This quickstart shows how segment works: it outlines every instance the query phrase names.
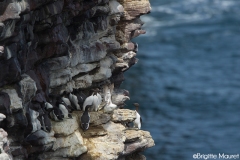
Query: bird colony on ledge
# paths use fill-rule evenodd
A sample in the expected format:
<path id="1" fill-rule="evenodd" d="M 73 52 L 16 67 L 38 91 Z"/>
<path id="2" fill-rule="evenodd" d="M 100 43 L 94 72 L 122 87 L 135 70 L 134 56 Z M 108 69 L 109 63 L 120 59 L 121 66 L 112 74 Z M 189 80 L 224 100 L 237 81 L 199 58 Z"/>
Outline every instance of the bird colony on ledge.
<path id="1" fill-rule="evenodd" d="M 124 100 L 130 100 L 128 91 L 123 89 L 121 90 L 114 91 L 114 84 L 108 84 L 101 88 L 102 89 L 96 88 L 91 89 L 87 96 L 82 90 L 78 89 L 73 89 L 73 92 L 69 93 L 65 91 L 60 95 L 56 95 L 50 94 L 47 98 L 43 97 L 38 93 L 34 96 L 28 106 L 23 109 L 14 110 L 14 115 L 10 108 L 11 103 L 10 98 L 8 94 L 0 90 L 0 121 L 7 120 L 3 122 L 6 123 L 8 128 L 10 128 L 16 124 L 25 128 L 24 133 L 24 139 L 22 143 L 23 148 L 22 148 L 17 152 L 22 152 L 27 158 L 27 151 L 24 149 L 29 146 L 34 145 L 38 146 L 44 143 L 46 137 L 49 137 L 46 141 L 52 141 L 54 140 L 47 135 L 52 131 L 51 124 L 51 120 L 58 122 L 73 118 L 71 114 L 74 111 L 82 111 L 80 117 L 79 122 L 83 131 L 84 132 L 89 129 L 90 120 L 91 118 L 89 112 L 96 112 L 100 111 L 111 114 L 115 110 L 119 108 L 122 109 L 125 105 Z M 127 122 L 123 125 L 130 129 L 135 129 L 137 130 L 141 128 L 141 124 L 142 120 L 138 112 L 139 103 L 133 103 L 136 108 L 135 115 L 136 113 L 136 118 L 131 122 Z M 7 138 L 7 134 L 4 130 L 0 130 L 2 133 L 2 139 Z M 1 153 L 9 149 L 0 148 Z M 2 146 L 7 146 L 8 140 L 3 140 L 1 141 L 7 143 Z M 115 97 L 113 102 L 112 97 Z"/>
<path id="2" fill-rule="evenodd" d="M 136 110 L 124 109 L 125 101 L 130 100 L 128 91 L 119 88 L 124 79 L 124 73 L 138 62 L 137 55 L 139 45 L 130 40 L 146 32 L 142 28 L 143 23 L 140 18 L 141 15 L 149 13 L 151 9 L 149 0 L 0 0 L 0 133 L 0 160 L 73 160 L 130 160 L 134 159 L 141 160 L 145 159 L 141 152 L 155 145 L 149 132 L 141 130 L 141 118 L 138 112 L 139 104 L 134 103 Z"/>

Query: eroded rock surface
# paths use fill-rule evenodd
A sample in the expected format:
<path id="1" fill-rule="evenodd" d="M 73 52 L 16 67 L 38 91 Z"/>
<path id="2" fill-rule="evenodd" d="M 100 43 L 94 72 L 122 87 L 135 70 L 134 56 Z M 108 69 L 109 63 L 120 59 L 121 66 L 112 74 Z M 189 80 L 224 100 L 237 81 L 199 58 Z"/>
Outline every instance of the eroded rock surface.
<path id="1" fill-rule="evenodd" d="M 77 1 L 69 0 L 2 0 L 0 4 L 0 111 L 5 116 L 0 116 L 0 137 L 1 141 L 0 146 L 1 151 L 0 159 L 31 159 L 68 160 L 76 158 L 89 160 L 124 159 L 129 160 L 146 158 L 140 153 L 145 149 L 155 145 L 149 132 L 126 127 L 137 118 L 134 110 L 124 109 L 125 101 L 130 99 L 129 91 L 119 88 L 124 78 L 124 72 L 138 62 L 137 56 L 138 45 L 130 40 L 146 32 L 140 28 L 144 24 L 140 19 L 141 15 L 149 13 L 151 8 L 148 0 L 81 0 Z M 100 112 L 90 112 L 90 125 L 87 131 L 82 130 L 80 121 L 83 111 L 73 111 L 70 118 L 59 118 L 53 119 L 50 115 L 58 115 L 57 110 L 53 113 L 55 105 L 54 96 L 62 95 L 64 91 L 68 93 L 76 89 L 80 90 L 88 96 L 93 88 L 99 87 L 101 97 L 106 96 L 103 90 L 108 86 L 116 86 L 111 88 L 110 100 L 114 107 L 106 113 L 104 109 L 107 102 L 104 98 L 100 106 Z M 46 102 L 53 103 L 53 108 L 46 107 Z"/>

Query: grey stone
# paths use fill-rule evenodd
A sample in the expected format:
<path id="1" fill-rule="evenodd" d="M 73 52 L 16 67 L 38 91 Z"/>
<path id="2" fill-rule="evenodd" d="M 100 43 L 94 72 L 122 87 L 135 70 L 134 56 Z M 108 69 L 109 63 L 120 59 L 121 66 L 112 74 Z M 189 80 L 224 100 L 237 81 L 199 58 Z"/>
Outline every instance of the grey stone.
<path id="1" fill-rule="evenodd" d="M 27 74 L 23 74 L 21 75 L 22 79 L 19 83 L 21 94 L 22 94 L 22 98 L 23 104 L 25 104 L 30 101 L 31 101 L 31 100 L 35 94 L 37 90 L 36 82 L 28 75 Z"/>
<path id="2" fill-rule="evenodd" d="M 90 71 L 97 67 L 98 64 L 96 63 L 93 63 L 89 64 L 79 64 L 74 67 L 71 68 L 72 75 L 71 73 L 72 77 L 78 75 L 80 73 L 85 73 Z"/>
<path id="3" fill-rule="evenodd" d="M 8 89 L 3 89 L 2 91 L 8 94 L 10 98 L 11 103 L 10 108 L 12 111 L 21 109 L 23 108 L 22 103 L 22 99 L 18 96 L 17 92 L 14 88 L 10 88 Z"/>
<path id="4" fill-rule="evenodd" d="M 71 72 L 70 68 L 65 68 L 67 69 L 63 69 L 52 71 L 50 73 L 50 78 L 49 76 L 50 82 L 50 86 L 51 88 L 66 84 L 68 82 L 72 79 Z"/>
<path id="5" fill-rule="evenodd" d="M 124 123 L 128 122 L 131 122 L 136 119 L 136 111 L 134 111 L 127 109 L 116 109 L 118 110 L 114 110 L 112 117 L 112 121 L 115 122 L 126 122 Z"/>

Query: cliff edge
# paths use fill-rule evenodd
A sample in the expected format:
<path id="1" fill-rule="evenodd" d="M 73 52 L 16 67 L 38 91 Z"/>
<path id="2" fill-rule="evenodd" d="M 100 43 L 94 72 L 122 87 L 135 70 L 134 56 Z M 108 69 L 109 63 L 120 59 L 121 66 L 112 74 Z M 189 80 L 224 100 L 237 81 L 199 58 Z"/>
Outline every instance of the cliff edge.
<path id="1" fill-rule="evenodd" d="M 136 111 L 124 108 L 125 101 L 130 99 L 129 91 L 119 88 L 124 78 L 124 72 L 137 62 L 136 54 L 138 50 L 138 45 L 130 40 L 146 32 L 140 28 L 144 24 L 140 19 L 141 15 L 149 13 L 151 8 L 148 0 L 0 0 L 0 7 L 0 123 L 0 157 L 4 160 L 12 159 L 21 160 L 27 159 L 54 160 L 69 160 L 73 159 L 90 160 L 136 160 L 147 159 L 140 153 L 145 149 L 154 146 L 154 142 L 149 132 L 134 128 L 131 123 L 136 119 Z M 78 101 L 80 106 L 68 111 L 70 115 L 66 119 L 65 115 L 59 116 L 58 110 L 59 104 L 57 99 L 71 93 L 76 94 L 77 92 L 87 96 L 91 96 L 91 90 L 99 88 L 98 94 L 102 97 L 98 111 L 89 110 L 90 120 L 88 130 L 84 131 L 81 127 L 82 104 Z M 117 107 L 107 110 L 105 109 L 109 102 Z M 67 107 L 72 107 L 72 103 Z M 63 110 L 59 111 L 63 114 Z"/>

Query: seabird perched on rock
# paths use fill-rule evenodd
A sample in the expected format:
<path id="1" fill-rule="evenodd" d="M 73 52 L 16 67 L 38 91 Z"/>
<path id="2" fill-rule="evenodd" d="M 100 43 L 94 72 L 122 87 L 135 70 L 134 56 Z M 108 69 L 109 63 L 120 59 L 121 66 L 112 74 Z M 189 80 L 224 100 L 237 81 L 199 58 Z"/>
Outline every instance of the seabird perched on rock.
<path id="1" fill-rule="evenodd" d="M 64 100 L 64 102 L 67 106 L 66 107 L 70 113 L 73 111 L 74 111 L 74 107 L 72 107 L 71 101 L 69 99 L 69 95 L 65 90 L 61 96 L 63 96 L 61 98 L 63 102 Z"/>
<path id="2" fill-rule="evenodd" d="M 47 113 L 46 113 L 41 116 L 40 117 L 41 129 L 47 132 L 51 132 L 51 122 L 49 118 Z"/>
<path id="3" fill-rule="evenodd" d="M 121 89 L 117 89 L 119 90 L 114 90 L 114 92 L 112 92 L 112 103 L 113 103 L 120 107 L 120 108 L 124 108 L 125 104 L 124 102 L 127 100 L 130 100 L 129 93 L 127 90 Z"/>
<path id="4" fill-rule="evenodd" d="M 142 121 L 140 114 L 138 113 L 138 109 L 140 105 L 137 103 L 133 103 L 133 104 L 136 108 L 136 118 L 133 122 L 135 128 L 141 129 L 141 125 Z"/>
<path id="5" fill-rule="evenodd" d="M 51 122 L 49 116 L 48 117 L 49 113 L 53 110 L 53 107 L 51 103 L 47 102 L 42 101 L 44 102 L 41 103 L 42 111 L 43 109 L 43 114 L 38 117 L 38 118 L 40 122 L 42 127 L 40 128 L 43 130 L 47 132 L 51 132 Z"/>
<path id="6" fill-rule="evenodd" d="M 138 52 L 138 43 L 134 43 L 134 50 L 132 51 L 137 52 Z"/>
<path id="7" fill-rule="evenodd" d="M 83 108 L 83 104 L 85 100 L 87 97 L 84 93 L 81 93 L 83 92 L 76 89 L 74 89 L 73 92 L 73 94 L 77 96 L 79 107 L 80 105 L 81 109 Z"/>
<path id="8" fill-rule="evenodd" d="M 51 105 L 49 102 L 44 102 L 44 108 L 45 110 L 49 110 L 53 109 L 52 103 Z"/>
<path id="9" fill-rule="evenodd" d="M 113 84 L 109 86 L 111 87 L 105 86 L 104 89 L 104 96 L 105 94 L 104 99 L 106 103 L 106 104 L 104 108 L 104 112 L 111 112 L 118 107 L 117 106 L 117 105 L 112 103 L 111 96 L 111 89 L 113 92 L 114 85 Z"/>
<path id="10" fill-rule="evenodd" d="M 50 118 L 55 121 L 62 121 L 64 117 L 64 116 L 61 110 L 59 109 L 56 99 L 53 99 L 52 106 L 53 104 L 53 108 L 49 114 Z"/>
<path id="11" fill-rule="evenodd" d="M 83 113 L 81 117 L 81 126 L 83 130 L 84 131 L 85 131 L 89 128 L 90 116 L 88 112 L 88 111 L 91 106 L 92 105 L 87 105 L 84 112 Z"/>
<path id="12" fill-rule="evenodd" d="M 54 107 L 53 109 L 49 114 L 52 120 L 57 121 L 62 121 L 64 117 L 64 116 L 62 112 L 58 107 Z"/>
<path id="13" fill-rule="evenodd" d="M 56 104 L 62 112 L 65 119 L 70 118 L 72 118 L 71 114 L 69 114 L 69 112 L 65 105 L 61 102 L 57 101 L 57 104 Z"/>
<path id="14" fill-rule="evenodd" d="M 78 99 L 77 96 L 71 93 L 69 93 L 69 97 L 68 97 L 71 103 L 77 110 L 81 110 L 81 109 L 78 103 Z"/>
<path id="15" fill-rule="evenodd" d="M 98 111 L 100 105 L 102 101 L 102 99 L 101 95 L 98 93 L 99 91 L 98 87 L 97 89 L 93 90 L 95 89 L 92 90 L 93 92 L 90 96 L 86 98 L 83 104 L 83 111 L 85 111 L 86 106 L 90 105 L 91 107 L 92 105 L 92 110 L 97 111 Z"/>

